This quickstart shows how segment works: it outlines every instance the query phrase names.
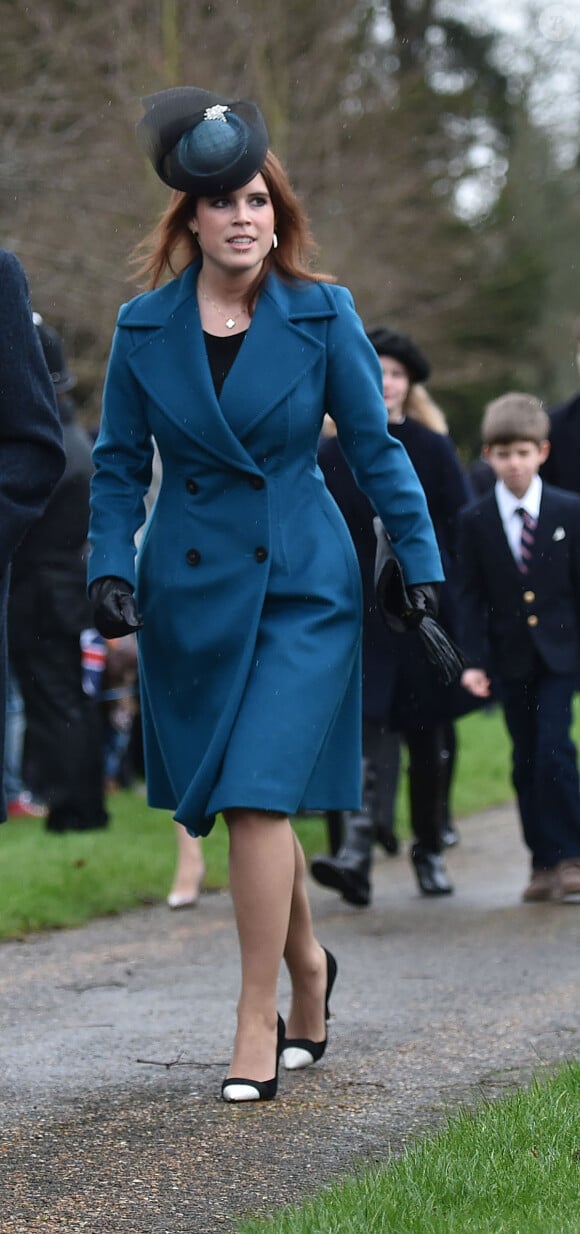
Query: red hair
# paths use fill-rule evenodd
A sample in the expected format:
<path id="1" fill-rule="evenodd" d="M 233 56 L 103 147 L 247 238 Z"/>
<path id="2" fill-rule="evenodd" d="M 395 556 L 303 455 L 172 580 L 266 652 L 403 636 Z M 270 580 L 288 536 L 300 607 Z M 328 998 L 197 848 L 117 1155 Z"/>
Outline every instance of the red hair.
<path id="1" fill-rule="evenodd" d="M 317 251 L 304 208 L 293 190 L 286 172 L 279 159 L 269 150 L 261 171 L 270 194 L 274 211 L 278 246 L 268 253 L 256 278 L 246 294 L 248 307 L 253 308 L 263 281 L 271 270 L 287 281 L 298 279 L 310 281 L 333 281 L 332 276 L 311 271 L 309 267 Z M 136 268 L 136 274 L 148 290 L 159 286 L 168 271 L 173 277 L 179 275 L 200 256 L 200 248 L 188 225 L 196 210 L 196 199 L 181 191 L 173 190 L 170 202 L 154 230 L 137 245 L 131 259 Z"/>

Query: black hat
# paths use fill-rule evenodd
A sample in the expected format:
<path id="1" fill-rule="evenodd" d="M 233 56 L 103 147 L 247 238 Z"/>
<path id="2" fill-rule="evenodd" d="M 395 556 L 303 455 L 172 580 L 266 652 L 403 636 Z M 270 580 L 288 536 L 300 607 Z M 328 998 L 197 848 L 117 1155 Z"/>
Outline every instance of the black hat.
<path id="1" fill-rule="evenodd" d="M 62 339 L 56 330 L 45 323 L 41 315 L 35 312 L 33 318 L 40 340 L 46 361 L 56 393 L 64 393 L 75 387 L 77 383 L 77 377 L 68 370 Z"/>
<path id="2" fill-rule="evenodd" d="M 367 336 L 379 355 L 389 356 L 398 361 L 406 367 L 413 382 L 426 382 L 431 374 L 431 367 L 425 356 L 410 337 L 394 331 L 387 327 L 378 327 L 367 332 Z"/>
<path id="3" fill-rule="evenodd" d="M 142 98 L 145 114 L 136 126 L 137 135 L 161 180 L 170 187 L 197 197 L 231 192 L 249 182 L 262 168 L 268 148 L 268 134 L 262 114 L 255 103 L 247 100 L 232 101 L 197 87 L 175 87 Z"/>

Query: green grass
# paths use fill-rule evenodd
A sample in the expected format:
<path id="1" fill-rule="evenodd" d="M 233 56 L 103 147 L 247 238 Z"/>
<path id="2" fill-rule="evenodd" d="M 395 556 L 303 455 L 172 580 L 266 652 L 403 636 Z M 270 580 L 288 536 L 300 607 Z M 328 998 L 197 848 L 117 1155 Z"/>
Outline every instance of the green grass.
<path id="1" fill-rule="evenodd" d="M 580 1181 L 580 1063 L 570 1063 L 561 1068 L 549 1081 L 535 1081 L 529 1089 L 494 1103 L 487 1102 L 474 1114 L 464 1112 L 452 1117 L 440 1133 L 418 1143 L 392 1164 L 360 1170 L 356 1176 L 334 1186 L 303 1206 L 282 1211 L 276 1218 L 241 1221 L 238 1234 L 578 1234 Z"/>
<path id="2" fill-rule="evenodd" d="M 110 797 L 112 824 L 107 830 L 90 833 L 69 833 L 62 836 L 47 834 L 38 820 L 13 820 L 0 827 L 1 896 L 0 901 L 0 940 L 51 927 L 75 926 L 97 916 L 120 912 L 137 905 L 162 900 L 170 887 L 175 857 L 175 842 L 170 814 L 149 809 L 139 793 L 123 792 Z M 509 778 L 509 747 L 500 712 L 477 712 L 458 722 L 459 758 L 453 797 L 455 815 L 460 817 L 506 801 L 512 794 Z M 215 888 L 227 885 L 227 832 L 220 819 L 203 846 L 207 870 L 206 887 Z M 326 847 L 326 829 L 322 818 L 299 819 L 295 825 L 308 857 Z M 408 813 L 405 777 L 401 778 L 397 811 L 398 827 L 402 836 L 408 834 Z M 580 724 L 577 716 L 576 737 L 580 736 Z"/>

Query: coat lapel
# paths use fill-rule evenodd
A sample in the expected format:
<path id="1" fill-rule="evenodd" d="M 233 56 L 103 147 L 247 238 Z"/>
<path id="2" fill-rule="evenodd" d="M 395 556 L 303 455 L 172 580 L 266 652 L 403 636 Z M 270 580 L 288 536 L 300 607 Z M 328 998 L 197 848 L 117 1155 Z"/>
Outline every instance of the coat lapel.
<path id="1" fill-rule="evenodd" d="M 533 549 L 528 571 L 525 575 L 520 571 L 509 546 L 494 494 L 492 494 L 487 510 L 488 517 L 495 523 L 497 536 L 497 529 L 501 532 L 501 543 L 500 558 L 497 563 L 498 567 L 509 568 L 512 574 L 516 576 L 522 585 L 529 587 L 537 563 L 544 561 L 550 550 L 554 531 L 557 525 L 558 515 L 551 494 L 544 483 L 543 487 L 538 520 L 535 532 Z M 496 536 L 499 544 L 500 537 Z"/>
<path id="2" fill-rule="evenodd" d="M 122 324 L 134 331 L 135 345 L 127 359 L 139 382 L 152 399 L 179 428 L 222 462 L 239 466 L 246 470 L 255 470 L 255 465 L 225 420 L 214 387 L 205 346 L 195 291 L 198 269 L 198 263 L 186 269 L 172 298 L 169 294 L 171 285 L 161 290 L 167 294 L 155 303 L 154 296 L 142 298 L 126 316 Z"/>
<path id="3" fill-rule="evenodd" d="M 554 532 L 558 526 L 561 519 L 561 509 L 558 511 L 559 502 L 553 500 L 553 495 L 543 483 L 538 522 L 536 527 L 534 543 L 530 565 L 529 573 L 533 574 L 535 563 L 541 563 L 543 568 L 553 549 L 553 540 Z"/>
<path id="4" fill-rule="evenodd" d="M 132 330 L 135 344 L 127 360 L 141 385 L 167 416 L 205 449 L 225 463 L 256 471 L 256 464 L 242 445 L 254 428 L 283 401 L 311 367 L 324 356 L 324 343 L 305 327 L 306 319 L 323 319 L 335 315 L 334 305 L 322 286 L 315 299 L 305 290 L 284 285 L 270 274 L 261 293 L 247 336 L 224 384 L 219 401 L 215 394 L 197 305 L 196 288 L 199 263 L 192 264 L 181 277 L 157 291 L 138 298 L 129 305 L 119 325 Z M 228 425 L 228 412 L 242 430 L 237 436 Z"/>
<path id="5" fill-rule="evenodd" d="M 284 401 L 303 378 L 305 374 L 324 355 L 324 343 L 303 327 L 303 316 L 322 318 L 334 315 L 336 310 L 322 296 L 317 309 L 306 314 L 302 306 L 304 293 L 284 286 L 276 279 L 269 275 L 260 297 L 246 339 L 224 384 L 221 396 L 221 403 L 225 417 L 233 416 L 237 425 L 244 425 L 239 435 L 244 442 L 252 432 L 276 407 Z"/>
<path id="6" fill-rule="evenodd" d="M 493 534 L 498 546 L 498 559 L 496 565 L 498 569 L 508 570 L 512 576 L 521 581 L 522 575 L 509 545 L 494 492 L 492 492 L 487 501 L 487 509 L 490 525 L 493 530 Z"/>

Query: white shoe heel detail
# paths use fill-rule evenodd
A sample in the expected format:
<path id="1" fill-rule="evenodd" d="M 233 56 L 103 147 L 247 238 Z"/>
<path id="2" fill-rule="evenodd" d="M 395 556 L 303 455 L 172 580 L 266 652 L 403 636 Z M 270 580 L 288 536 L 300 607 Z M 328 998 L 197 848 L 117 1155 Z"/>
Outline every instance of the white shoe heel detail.
<path id="1" fill-rule="evenodd" d="M 313 1064 L 315 1060 L 312 1053 L 308 1050 L 301 1047 L 289 1046 L 282 1051 L 282 1060 L 286 1070 L 300 1070 Z"/>
<path id="2" fill-rule="evenodd" d="M 183 909 L 197 906 L 199 898 L 198 892 L 194 894 L 175 892 L 170 892 L 167 898 L 166 902 L 170 909 Z"/>
<path id="3" fill-rule="evenodd" d="M 260 1100 L 260 1093 L 258 1089 L 250 1084 L 237 1083 L 227 1084 L 223 1085 L 222 1094 L 224 1100 L 230 1102 L 239 1102 Z"/>

